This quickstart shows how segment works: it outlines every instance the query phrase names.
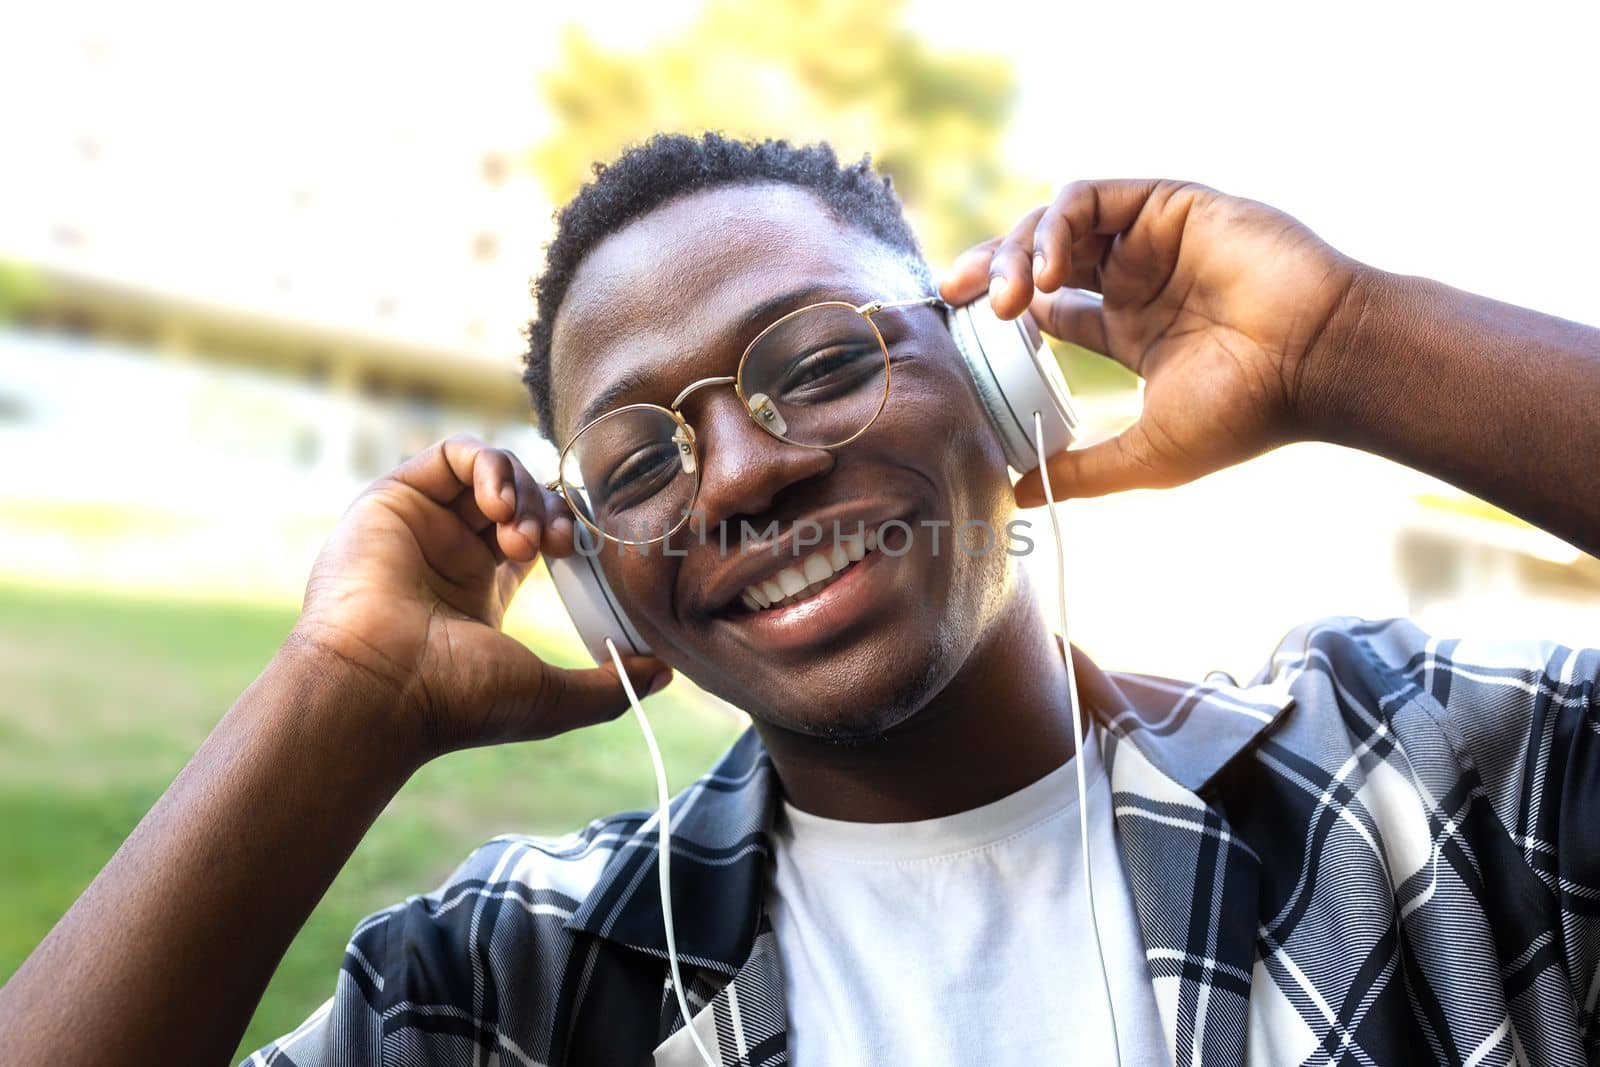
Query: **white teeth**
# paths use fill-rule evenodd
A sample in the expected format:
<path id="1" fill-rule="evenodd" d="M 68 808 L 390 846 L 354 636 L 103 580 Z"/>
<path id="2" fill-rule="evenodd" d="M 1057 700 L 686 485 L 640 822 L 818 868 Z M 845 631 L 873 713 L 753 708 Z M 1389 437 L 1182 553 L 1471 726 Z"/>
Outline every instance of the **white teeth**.
<path id="1" fill-rule="evenodd" d="M 785 567 L 770 579 L 746 587 L 740 594 L 740 602 L 750 611 L 763 610 L 783 604 L 803 594 L 810 595 L 831 584 L 849 564 L 862 560 L 866 552 L 876 548 L 876 531 L 866 531 L 865 535 L 842 536 L 831 549 L 815 553 L 796 566 Z"/>
<path id="2" fill-rule="evenodd" d="M 800 592 L 808 583 L 802 572 L 793 567 L 786 567 L 779 572 L 776 577 L 777 583 L 785 596 L 791 596 Z"/>
<path id="3" fill-rule="evenodd" d="M 833 574 L 833 569 L 826 557 L 821 554 L 814 554 L 806 559 L 802 566 L 802 572 L 808 585 L 825 580 Z"/>

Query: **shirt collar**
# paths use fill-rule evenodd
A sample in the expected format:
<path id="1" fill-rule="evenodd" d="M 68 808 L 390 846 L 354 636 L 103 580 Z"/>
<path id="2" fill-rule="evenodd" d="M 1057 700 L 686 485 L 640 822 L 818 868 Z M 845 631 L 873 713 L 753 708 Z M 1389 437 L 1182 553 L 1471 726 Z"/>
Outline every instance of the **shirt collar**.
<path id="1" fill-rule="evenodd" d="M 758 932 L 770 829 L 778 801 L 777 779 L 769 756 L 752 726 L 743 733 L 710 771 L 671 799 L 671 878 L 675 940 L 680 961 L 733 974 L 749 955 Z M 666 951 L 657 866 L 659 846 L 657 813 L 640 821 L 614 851 L 595 886 L 565 926 L 665 958 Z"/>
<path id="2" fill-rule="evenodd" d="M 1192 793 L 1203 794 L 1233 762 L 1250 751 L 1278 724 L 1295 703 L 1286 683 L 1239 685 L 1224 673 L 1214 672 L 1197 684 L 1150 675 L 1102 671 L 1077 648 L 1072 649 L 1081 702 L 1089 713 L 1115 735 L 1134 744 L 1159 771 Z"/>
<path id="3" fill-rule="evenodd" d="M 672 799 L 672 891 L 676 943 L 681 961 L 732 974 L 747 960 L 759 930 L 771 828 L 781 793 L 770 757 L 752 726 L 737 739 L 712 769 Z M 1077 648 L 1072 650 L 1083 709 L 1110 731 L 1135 745 L 1158 770 L 1192 792 L 1202 793 L 1232 761 L 1255 746 L 1294 704 L 1286 688 L 1269 685 L 1240 686 L 1214 674 L 1203 683 L 1184 683 L 1147 675 L 1102 671 Z M 666 947 L 659 897 L 657 817 L 652 813 L 638 822 L 613 853 L 593 890 L 565 926 L 584 932 L 664 958 Z"/>

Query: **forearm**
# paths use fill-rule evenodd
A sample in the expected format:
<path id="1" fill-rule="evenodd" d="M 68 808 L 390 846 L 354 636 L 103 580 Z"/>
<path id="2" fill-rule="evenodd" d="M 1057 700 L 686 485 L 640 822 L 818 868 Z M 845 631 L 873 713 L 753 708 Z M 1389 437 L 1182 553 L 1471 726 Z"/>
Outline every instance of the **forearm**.
<path id="1" fill-rule="evenodd" d="M 387 747 L 375 728 L 385 696 L 381 688 L 320 653 L 292 641 L 229 711 L 195 756 L 80 898 L 0 993 L 0 1028 L 7 1036 L 0 1058 L 7 1063 L 144 1062 L 156 1053 L 171 1063 L 227 1062 L 282 954 L 364 833 L 415 765 Z"/>
<path id="2" fill-rule="evenodd" d="M 1379 454 L 1453 483 L 1593 553 L 1600 553 L 1600 330 L 1456 290 L 1429 280 L 1370 271 L 1364 274 L 1328 334 L 1338 344 L 1308 372 L 1304 399 L 1317 437 Z"/>

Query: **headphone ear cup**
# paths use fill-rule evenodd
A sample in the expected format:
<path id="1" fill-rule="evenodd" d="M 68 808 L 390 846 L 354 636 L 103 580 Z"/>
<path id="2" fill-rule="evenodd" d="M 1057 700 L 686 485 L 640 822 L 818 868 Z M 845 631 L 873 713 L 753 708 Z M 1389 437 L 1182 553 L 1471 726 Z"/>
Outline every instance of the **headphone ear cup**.
<path id="1" fill-rule="evenodd" d="M 650 647 L 629 620 L 600 568 L 593 533 L 580 521 L 574 523 L 574 536 L 578 550 L 569 556 L 560 558 L 543 557 L 553 583 L 582 642 L 597 664 L 610 663 L 610 655 L 605 643 L 608 636 L 622 653 L 637 655 L 652 655 Z"/>
<path id="2" fill-rule="evenodd" d="M 948 323 L 953 340 L 966 365 L 986 414 L 1002 445 L 1009 466 L 1023 474 L 1038 467 L 1033 414 L 1037 410 L 1042 416 L 1045 454 L 1049 455 L 1066 449 L 1072 440 L 1079 420 L 1050 347 L 1030 331 L 1023 317 L 1006 322 L 995 314 L 986 297 L 949 310 Z"/>

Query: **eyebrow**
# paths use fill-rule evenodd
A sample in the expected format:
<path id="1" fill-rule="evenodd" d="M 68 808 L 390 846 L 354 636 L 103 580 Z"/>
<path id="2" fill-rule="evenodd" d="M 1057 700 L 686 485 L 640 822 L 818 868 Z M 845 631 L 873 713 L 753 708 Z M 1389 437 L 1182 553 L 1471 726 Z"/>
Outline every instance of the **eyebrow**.
<path id="1" fill-rule="evenodd" d="M 831 300 L 840 300 L 854 305 L 858 302 L 835 286 L 813 284 L 798 288 L 767 300 L 746 310 L 724 333 L 729 337 L 752 336 L 781 315 L 808 304 Z M 580 429 L 627 398 L 649 390 L 655 382 L 655 375 L 644 367 L 633 367 L 621 373 L 584 407 L 574 425 Z"/>

